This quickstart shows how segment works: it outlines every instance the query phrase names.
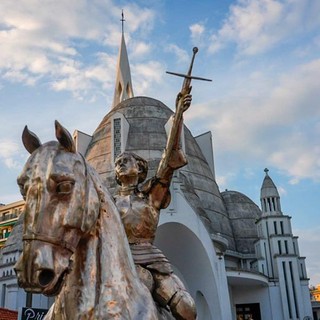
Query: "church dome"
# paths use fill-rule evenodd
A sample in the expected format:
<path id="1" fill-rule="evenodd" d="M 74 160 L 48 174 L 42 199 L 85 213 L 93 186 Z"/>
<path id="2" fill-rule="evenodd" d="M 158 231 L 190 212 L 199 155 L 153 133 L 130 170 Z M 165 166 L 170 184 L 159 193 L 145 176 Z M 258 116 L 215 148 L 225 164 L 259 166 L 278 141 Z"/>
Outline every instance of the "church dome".
<path id="1" fill-rule="evenodd" d="M 236 246 L 236 251 L 243 253 L 254 253 L 254 243 L 258 238 L 256 225 L 255 221 L 261 217 L 261 211 L 257 205 L 249 198 L 245 195 L 239 192 L 235 191 L 229 191 L 225 190 L 227 191 L 221 193 L 223 199 L 226 207 L 232 228 Z"/>
<path id="2" fill-rule="evenodd" d="M 170 117 L 174 112 L 160 101 L 147 97 L 135 97 L 123 101 L 113 108 L 104 118 L 95 131 L 86 153 L 86 157 L 89 162 L 98 172 L 112 192 L 116 186 L 114 171 L 114 145 L 115 119 L 121 119 L 121 140 L 124 144 L 122 150 L 131 151 L 146 159 L 149 167 L 148 178 L 154 175 L 166 144 L 167 135 L 165 127 Z M 229 248 L 235 250 L 235 245 L 231 227 L 225 206 L 211 170 L 199 146 L 189 130 L 184 126 L 184 143 L 188 164 L 180 170 L 180 178 L 183 184 L 182 189 L 187 200 L 198 215 L 206 222 L 210 232 L 218 233 L 223 237 L 228 240 Z"/>

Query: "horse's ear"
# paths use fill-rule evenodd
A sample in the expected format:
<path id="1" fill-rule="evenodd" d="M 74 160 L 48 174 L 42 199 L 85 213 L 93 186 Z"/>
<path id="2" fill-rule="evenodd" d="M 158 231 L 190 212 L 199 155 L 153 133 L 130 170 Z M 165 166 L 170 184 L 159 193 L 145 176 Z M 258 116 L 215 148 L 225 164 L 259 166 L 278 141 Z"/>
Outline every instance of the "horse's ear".
<path id="1" fill-rule="evenodd" d="M 64 148 L 68 151 L 74 153 L 76 152 L 76 148 L 72 137 L 68 130 L 63 127 L 57 120 L 55 120 L 55 124 L 56 136 L 57 139 Z"/>
<path id="2" fill-rule="evenodd" d="M 25 127 L 22 134 L 22 141 L 26 149 L 30 154 L 33 153 L 34 150 L 38 149 L 41 145 L 40 139 L 37 136 L 37 135 L 30 131 L 29 130 L 27 126 L 25 126 Z"/>

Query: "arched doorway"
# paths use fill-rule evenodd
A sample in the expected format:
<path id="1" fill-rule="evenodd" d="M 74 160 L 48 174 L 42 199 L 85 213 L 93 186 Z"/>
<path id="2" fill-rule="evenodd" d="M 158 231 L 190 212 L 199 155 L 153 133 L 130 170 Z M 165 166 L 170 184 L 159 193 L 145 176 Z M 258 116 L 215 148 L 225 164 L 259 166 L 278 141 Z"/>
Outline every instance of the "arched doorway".
<path id="1" fill-rule="evenodd" d="M 156 235 L 155 245 L 163 251 L 172 264 L 177 274 L 185 284 L 191 294 L 194 298 L 200 313 L 204 313 L 207 317 L 203 318 L 198 318 L 204 320 L 217 319 L 221 319 L 221 308 L 219 303 L 219 299 L 216 280 L 212 264 L 208 256 L 213 248 L 205 248 L 203 244 L 196 234 L 184 225 L 176 222 L 168 222 L 159 226 Z M 210 300 L 210 304 L 206 303 Z M 198 293 L 202 296 L 197 296 Z"/>

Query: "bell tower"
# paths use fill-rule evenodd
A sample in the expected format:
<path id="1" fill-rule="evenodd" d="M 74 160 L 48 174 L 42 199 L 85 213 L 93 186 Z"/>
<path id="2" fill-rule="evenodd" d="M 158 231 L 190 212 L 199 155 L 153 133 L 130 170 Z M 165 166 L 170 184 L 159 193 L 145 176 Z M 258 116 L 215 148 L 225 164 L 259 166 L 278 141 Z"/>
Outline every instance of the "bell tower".
<path id="1" fill-rule="evenodd" d="M 308 280 L 305 263 L 305 258 L 300 256 L 298 242 L 298 238 L 292 234 L 291 217 L 281 212 L 280 197 L 276 186 L 269 175 L 269 170 L 265 169 L 265 176 L 261 188 L 261 194 L 260 194 L 262 214 L 260 219 L 256 222 L 258 234 L 258 239 L 255 244 L 255 249 L 257 257 L 258 271 L 268 277 L 269 282 L 272 283 L 274 288 L 278 287 L 281 294 L 281 298 L 274 301 L 274 305 L 279 304 L 279 309 L 284 313 L 278 318 L 289 319 L 303 319 L 304 315 L 310 311 L 305 303 L 304 295 L 308 295 Z"/>
<path id="2" fill-rule="evenodd" d="M 261 189 L 261 196 L 260 198 L 261 202 L 261 206 L 263 215 L 277 215 L 282 214 L 281 209 L 280 201 L 280 197 L 277 189 L 274 183 L 268 174 L 269 170 L 267 168 L 263 171 L 266 173 Z"/>

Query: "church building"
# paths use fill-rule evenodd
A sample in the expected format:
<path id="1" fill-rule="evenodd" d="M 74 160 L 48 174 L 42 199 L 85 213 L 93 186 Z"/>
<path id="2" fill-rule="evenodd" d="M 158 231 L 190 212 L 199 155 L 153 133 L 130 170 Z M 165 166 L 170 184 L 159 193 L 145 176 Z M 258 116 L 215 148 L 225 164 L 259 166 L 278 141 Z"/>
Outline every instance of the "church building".
<path id="1" fill-rule="evenodd" d="M 305 262 L 305 258 L 300 256 L 299 251 L 298 238 L 292 234 L 291 217 L 282 212 L 280 195 L 267 169 L 262 183 L 260 195 L 261 208 L 241 192 L 228 190 L 221 192 L 216 182 L 211 131 L 195 137 L 185 125 L 181 135 L 181 144 L 189 163 L 175 172 L 171 186 L 171 203 L 161 214 L 155 242 L 171 262 L 175 272 L 182 280 L 195 301 L 199 320 L 222 320 L 241 319 L 268 320 L 311 319 L 312 313 Z M 174 112 L 161 102 L 150 97 L 134 96 L 124 35 L 122 34 L 118 61 L 113 105 L 110 111 L 102 120 L 91 136 L 80 131 L 75 131 L 74 138 L 77 148 L 100 175 L 112 194 L 117 188 L 114 171 L 114 159 L 123 151 L 134 152 L 148 161 L 149 170 L 148 178 L 154 176 L 167 140 L 167 133 L 171 125 L 170 117 Z M 9 254 L 16 259 L 21 251 L 21 223 L 18 223 L 0 255 L 0 307 L 16 310 L 25 306 L 26 295 L 10 277 L 10 290 L 7 286 L 7 277 L 1 277 L 3 270 L 7 270 L 6 260 Z M 46 298 L 34 297 L 32 306 L 46 308 L 51 302 Z"/>

